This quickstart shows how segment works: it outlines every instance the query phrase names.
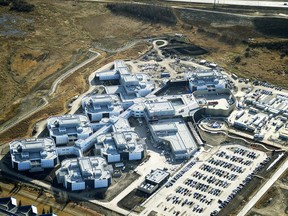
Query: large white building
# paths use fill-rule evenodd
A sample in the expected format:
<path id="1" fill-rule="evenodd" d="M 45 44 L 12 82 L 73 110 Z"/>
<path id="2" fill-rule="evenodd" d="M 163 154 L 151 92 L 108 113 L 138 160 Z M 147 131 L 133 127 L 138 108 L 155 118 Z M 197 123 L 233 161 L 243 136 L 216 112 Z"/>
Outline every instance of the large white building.
<path id="1" fill-rule="evenodd" d="M 31 139 L 15 140 L 10 143 L 10 151 L 11 157 L 12 167 L 20 171 L 28 171 L 33 172 L 38 171 L 42 171 L 46 168 L 54 168 L 58 163 L 58 157 L 55 144 L 53 139 L 49 138 L 43 139 Z"/>
<path id="2" fill-rule="evenodd" d="M 134 103 L 134 99 L 141 97 L 145 97 L 146 96 L 153 91 L 155 87 L 155 83 L 151 80 L 149 75 L 140 73 L 132 74 L 129 68 L 125 65 L 124 61 L 114 61 L 114 70 L 101 72 L 96 73 L 96 78 L 100 80 L 118 80 L 121 85 L 109 86 L 105 87 L 107 94 L 115 94 L 119 95 L 123 108 L 126 109 Z"/>
<path id="3" fill-rule="evenodd" d="M 84 139 L 90 136 L 93 132 L 93 131 L 88 118 L 84 115 L 65 115 L 63 116 L 57 116 L 51 117 L 47 119 L 47 127 L 49 131 L 50 137 L 54 139 L 56 145 L 63 144 L 67 144 L 70 142 L 74 142 L 78 140 L 79 139 Z"/>
<path id="4" fill-rule="evenodd" d="M 118 116 L 123 112 L 123 108 L 120 101 L 118 96 L 116 95 L 86 95 L 82 100 L 82 107 L 85 113 L 89 118 L 91 122 L 99 121 L 103 118 L 109 118 L 112 116 Z"/>
<path id="5" fill-rule="evenodd" d="M 83 157 L 79 158 L 67 159 L 62 161 L 60 169 L 56 171 L 56 174 L 58 183 L 62 183 L 65 188 L 72 191 L 83 190 L 87 189 L 102 188 L 108 187 L 111 183 L 111 174 L 105 159 L 101 157 Z"/>
<path id="6" fill-rule="evenodd" d="M 187 159 L 191 157 L 198 150 L 197 143 L 197 142 L 192 135 L 185 123 L 183 119 L 182 119 L 176 118 L 178 119 L 170 119 L 160 120 L 155 123 L 149 124 L 149 127 L 153 137 L 155 141 L 165 144 L 167 144 L 170 148 L 173 155 L 175 159 Z"/>
<path id="7" fill-rule="evenodd" d="M 121 132 L 116 132 L 100 135 L 97 139 L 96 149 L 101 147 L 101 156 L 105 157 L 107 159 L 108 163 L 117 162 L 118 162 L 125 159 L 126 160 L 141 160 L 144 156 L 144 140 L 140 139 L 136 132 L 129 131 Z"/>
<path id="8" fill-rule="evenodd" d="M 193 92 L 199 90 L 207 90 L 208 92 L 212 91 L 216 91 L 216 89 L 222 89 L 227 88 L 227 81 L 226 81 L 221 73 L 215 70 L 195 70 L 197 71 L 188 72 L 186 75 L 187 80 L 188 78 L 189 83 L 189 87 L 192 93 Z"/>
<path id="9" fill-rule="evenodd" d="M 153 120 L 166 117 L 166 118 L 173 117 L 175 114 L 175 110 L 171 102 L 167 101 L 160 101 L 162 102 L 156 101 L 147 101 L 145 104 L 145 112 L 144 116 L 146 119 L 147 120 Z"/>

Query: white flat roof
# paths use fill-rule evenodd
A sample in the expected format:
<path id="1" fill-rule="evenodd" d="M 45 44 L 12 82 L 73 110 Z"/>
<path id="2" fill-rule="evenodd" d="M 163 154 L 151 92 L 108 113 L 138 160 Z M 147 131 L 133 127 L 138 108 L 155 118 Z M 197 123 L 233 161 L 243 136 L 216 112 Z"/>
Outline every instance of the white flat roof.
<path id="1" fill-rule="evenodd" d="M 152 130 L 156 135 L 158 137 L 164 140 L 169 141 L 174 152 L 187 152 L 192 151 L 197 148 L 197 144 L 185 123 L 182 119 L 176 118 L 178 119 L 171 119 L 159 120 L 157 123 L 153 124 L 149 124 L 152 129 Z M 162 133 L 157 133 L 160 129 Z M 164 132 L 167 131 L 167 133 Z"/>
<path id="2" fill-rule="evenodd" d="M 56 146 L 53 139 L 49 138 L 46 138 L 42 139 L 29 139 L 15 140 L 10 143 L 10 151 L 12 160 L 16 162 L 20 162 L 38 159 L 52 159 L 57 158 L 58 155 L 56 150 Z"/>

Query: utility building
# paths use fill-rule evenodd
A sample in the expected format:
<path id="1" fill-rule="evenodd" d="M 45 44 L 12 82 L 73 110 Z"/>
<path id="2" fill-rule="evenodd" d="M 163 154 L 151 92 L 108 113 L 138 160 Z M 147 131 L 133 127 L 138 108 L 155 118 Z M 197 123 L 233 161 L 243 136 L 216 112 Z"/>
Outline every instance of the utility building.
<path id="1" fill-rule="evenodd" d="M 170 176 L 170 173 L 160 169 L 155 169 L 157 170 L 153 170 L 145 177 L 145 181 L 138 187 L 138 190 L 142 191 L 146 193 L 151 194 L 154 192 L 166 182 Z"/>

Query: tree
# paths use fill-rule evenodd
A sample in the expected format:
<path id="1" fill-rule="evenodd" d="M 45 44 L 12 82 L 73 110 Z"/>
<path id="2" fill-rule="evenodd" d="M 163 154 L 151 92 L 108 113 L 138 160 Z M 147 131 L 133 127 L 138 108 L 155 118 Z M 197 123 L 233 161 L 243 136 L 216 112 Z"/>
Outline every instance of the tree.
<path id="1" fill-rule="evenodd" d="M 237 63 L 240 63 L 241 61 L 241 57 L 239 56 L 238 55 L 235 59 L 236 64 Z"/>
<path id="2" fill-rule="evenodd" d="M 13 0 L 13 1 L 11 5 L 10 10 L 13 10 L 19 12 L 30 12 L 34 9 L 34 5 L 32 4 L 30 4 L 23 0 Z"/>

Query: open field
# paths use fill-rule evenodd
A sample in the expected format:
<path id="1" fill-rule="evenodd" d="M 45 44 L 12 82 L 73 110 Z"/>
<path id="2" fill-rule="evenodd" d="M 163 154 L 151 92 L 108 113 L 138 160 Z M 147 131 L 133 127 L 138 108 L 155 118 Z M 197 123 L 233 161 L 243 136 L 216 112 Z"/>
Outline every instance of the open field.
<path id="1" fill-rule="evenodd" d="M 249 213 L 248 215 L 250 216 L 257 215 L 261 215 L 265 216 L 272 215 L 278 216 L 287 215 L 288 213 L 288 199 L 287 201 L 288 191 L 287 182 L 288 170 L 286 170 L 286 171 L 281 178 L 276 181 L 274 185 L 266 193 L 256 204 Z"/>

